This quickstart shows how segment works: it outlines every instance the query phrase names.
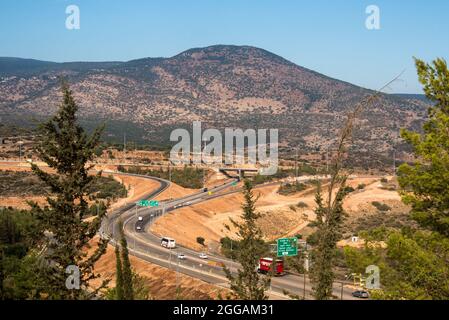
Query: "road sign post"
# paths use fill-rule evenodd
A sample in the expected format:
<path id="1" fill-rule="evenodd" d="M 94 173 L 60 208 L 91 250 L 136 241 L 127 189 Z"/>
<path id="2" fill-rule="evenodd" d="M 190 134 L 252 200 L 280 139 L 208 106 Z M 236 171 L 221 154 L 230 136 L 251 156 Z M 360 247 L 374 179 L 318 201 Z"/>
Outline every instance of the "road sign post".
<path id="1" fill-rule="evenodd" d="M 298 240 L 295 236 L 290 238 L 282 238 L 277 240 L 277 255 L 278 257 L 289 256 L 294 256 L 298 255 L 298 250 L 297 243 L 298 245 Z"/>
<path id="2" fill-rule="evenodd" d="M 148 207 L 157 207 L 159 206 L 159 202 L 155 200 L 141 200 L 136 203 L 137 206 Z"/>
<path id="3" fill-rule="evenodd" d="M 147 200 L 141 200 L 136 203 L 137 206 L 146 207 L 150 205 L 150 202 Z"/>

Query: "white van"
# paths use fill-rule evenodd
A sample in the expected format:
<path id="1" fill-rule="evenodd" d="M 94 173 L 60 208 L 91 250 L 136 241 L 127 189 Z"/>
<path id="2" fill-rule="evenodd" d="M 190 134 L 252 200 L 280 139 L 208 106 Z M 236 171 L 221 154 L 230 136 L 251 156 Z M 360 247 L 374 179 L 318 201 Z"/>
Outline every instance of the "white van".
<path id="1" fill-rule="evenodd" d="M 164 236 L 161 240 L 161 245 L 162 247 L 171 248 L 175 248 L 176 246 L 175 240 L 171 238 L 165 237 Z"/>

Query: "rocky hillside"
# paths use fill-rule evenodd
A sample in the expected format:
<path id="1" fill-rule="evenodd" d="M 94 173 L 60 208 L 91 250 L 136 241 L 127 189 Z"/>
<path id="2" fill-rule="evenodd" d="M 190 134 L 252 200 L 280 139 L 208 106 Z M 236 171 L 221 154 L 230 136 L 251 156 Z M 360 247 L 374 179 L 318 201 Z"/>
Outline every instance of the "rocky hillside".
<path id="1" fill-rule="evenodd" d="M 320 74 L 294 64 L 268 51 L 248 46 L 219 46 L 191 49 L 170 58 L 147 58 L 125 62 L 113 62 L 91 63 L 84 62 L 58 63 L 12 58 L 0 58 L 0 117 L 9 121 L 23 119 L 24 115 L 45 116 L 54 112 L 60 100 L 58 77 L 65 76 L 69 81 L 81 108 L 80 117 L 96 121 L 107 120 L 112 124 L 123 123 L 133 123 L 144 139 L 151 141 L 167 140 L 170 131 L 177 127 L 190 127 L 193 120 L 204 121 L 204 127 L 279 128 L 281 142 L 285 148 L 299 147 L 303 152 L 324 150 L 335 141 L 339 126 L 350 109 L 371 91 Z M 412 127 L 417 128 L 426 114 L 426 101 L 412 96 L 384 95 L 378 102 L 363 113 L 359 122 L 361 126 L 355 133 L 354 149 L 358 154 L 387 155 L 400 127 Z M 109 135 L 121 136 L 120 130 L 113 126 L 116 130 L 109 130 Z"/>

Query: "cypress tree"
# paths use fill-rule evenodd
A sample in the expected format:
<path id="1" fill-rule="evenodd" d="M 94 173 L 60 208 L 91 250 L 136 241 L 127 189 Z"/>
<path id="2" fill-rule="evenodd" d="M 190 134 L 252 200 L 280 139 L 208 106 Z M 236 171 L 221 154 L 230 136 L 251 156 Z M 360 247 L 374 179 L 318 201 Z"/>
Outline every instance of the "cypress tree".
<path id="1" fill-rule="evenodd" d="M 241 239 L 239 245 L 240 250 L 238 251 L 236 260 L 241 264 L 241 268 L 237 272 L 237 276 L 232 275 L 229 269 L 224 266 L 225 275 L 230 281 L 230 287 L 233 298 L 245 300 L 264 300 L 269 298 L 265 293 L 270 281 L 270 277 L 261 278 L 256 270 L 261 257 L 266 251 L 262 236 L 262 232 L 255 222 L 262 216 L 256 211 L 255 204 L 257 200 L 253 193 L 251 182 L 245 179 L 243 193 L 245 201 L 242 207 L 243 211 L 241 218 L 243 222 L 237 222 L 231 219 L 231 223 L 237 228 L 237 234 Z"/>
<path id="2" fill-rule="evenodd" d="M 122 261 L 122 270 L 123 292 L 123 300 L 134 300 L 133 279 L 133 275 L 129 258 L 126 237 L 125 237 L 122 224 L 120 224 L 120 237 L 121 235 L 120 241 Z"/>
<path id="3" fill-rule="evenodd" d="M 333 284 L 335 276 L 333 270 L 336 253 L 336 244 L 341 237 L 341 228 L 345 215 L 342 205 L 345 194 L 344 185 L 346 178 L 342 178 L 341 185 L 333 201 L 325 206 L 321 192 L 321 186 L 318 186 L 317 192 L 315 196 L 317 207 L 315 211 L 316 215 L 317 236 L 318 242 L 315 250 L 312 251 L 312 258 L 311 279 L 313 283 L 313 287 L 314 295 L 317 300 L 326 300 L 332 298 L 332 294 Z"/>
<path id="4" fill-rule="evenodd" d="M 41 222 L 47 234 L 44 240 L 46 268 L 48 268 L 43 277 L 47 287 L 47 294 L 49 299 L 89 299 L 96 295 L 98 291 L 106 286 L 106 280 L 97 288 L 90 287 L 89 282 L 99 276 L 94 273 L 94 264 L 106 250 L 107 240 L 101 239 L 95 243 L 97 247 L 89 255 L 86 249 L 92 245 L 91 241 L 98 232 L 105 210 L 101 212 L 92 221 L 88 222 L 83 219 L 89 212 L 86 199 L 89 194 L 89 187 L 95 177 L 88 175 L 89 170 L 94 166 L 87 163 L 93 159 L 95 148 L 99 145 L 102 128 L 97 128 L 90 137 L 77 122 L 76 114 L 78 107 L 67 84 L 63 83 L 62 88 L 63 100 L 56 114 L 41 126 L 41 141 L 37 148 L 38 155 L 55 173 L 51 174 L 39 168 L 36 164 L 32 164 L 32 170 L 43 182 L 51 188 L 52 196 L 46 198 L 48 206 L 41 207 L 36 203 L 32 203 L 32 211 Z M 66 284 L 67 277 L 66 270 L 68 266 L 78 266 L 80 290 L 69 288 Z"/>
<path id="5" fill-rule="evenodd" d="M 120 249 L 118 243 L 115 247 L 116 263 L 116 277 L 115 296 L 116 300 L 122 300 L 124 299 L 123 290 L 123 277 L 122 264 L 120 256 Z"/>

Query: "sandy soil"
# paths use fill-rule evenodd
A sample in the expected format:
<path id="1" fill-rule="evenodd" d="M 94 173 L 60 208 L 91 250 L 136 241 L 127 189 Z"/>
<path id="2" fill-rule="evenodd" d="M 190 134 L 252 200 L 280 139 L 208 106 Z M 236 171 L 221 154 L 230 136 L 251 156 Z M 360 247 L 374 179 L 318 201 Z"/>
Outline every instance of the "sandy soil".
<path id="1" fill-rule="evenodd" d="M 181 244 L 199 250 L 204 248 L 196 242 L 196 238 L 200 236 L 206 239 L 206 244 L 209 250 L 214 251 L 218 250 L 218 245 L 220 238 L 227 235 L 233 237 L 234 229 L 229 219 L 238 220 L 241 213 L 241 204 L 243 201 L 243 196 L 239 193 L 225 196 L 221 198 L 215 199 L 199 204 L 179 209 L 157 220 L 150 229 L 157 234 L 174 237 Z M 266 231 L 267 238 L 271 238 L 276 237 L 281 229 L 289 231 L 288 228 L 294 229 L 298 225 L 305 221 L 304 215 L 307 214 L 306 210 L 292 210 L 288 207 L 297 203 L 299 199 L 294 196 L 288 197 L 277 194 L 278 186 L 268 186 L 255 190 L 255 195 L 259 196 L 257 207 L 263 216 L 260 222 L 262 229 Z M 270 234 L 269 230 L 276 230 Z M 270 228 L 274 225 L 277 228 Z"/>
<path id="2" fill-rule="evenodd" d="M 123 183 L 128 190 L 128 197 L 120 199 L 116 202 L 111 205 L 109 211 L 110 211 L 130 202 L 135 202 L 142 198 L 146 193 L 150 192 L 158 187 L 159 183 L 153 180 L 130 176 L 116 175 L 112 174 L 115 179 L 120 182 Z M 108 175 L 111 173 L 104 173 L 104 175 Z"/>
<path id="3" fill-rule="evenodd" d="M 159 183 L 153 180 L 139 178 L 137 177 L 131 177 L 120 175 L 116 175 L 112 174 L 115 179 L 125 185 L 128 190 L 128 196 L 125 198 L 118 199 L 115 203 L 111 204 L 109 211 L 111 211 L 129 202 L 134 202 L 141 198 L 145 194 L 155 189 L 159 186 Z M 9 206 L 21 209 L 30 209 L 29 205 L 26 203 L 28 199 L 34 201 L 41 205 L 47 204 L 44 196 L 34 196 L 25 198 L 21 197 L 0 197 L 0 206 L 8 207 Z M 31 171 L 29 164 L 24 164 L 17 168 L 12 162 L 8 167 L 8 164 L 2 163 L 0 170 L 21 171 Z M 53 171 L 47 167 L 41 166 L 42 169 L 49 172 Z M 108 176 L 112 173 L 103 172 L 103 176 Z"/>
<path id="4" fill-rule="evenodd" d="M 212 285 L 200 280 L 178 273 L 178 278 L 175 271 L 152 264 L 138 258 L 130 256 L 132 267 L 138 274 L 146 278 L 146 283 L 150 291 L 151 298 L 160 300 L 167 299 L 176 299 L 176 283 L 181 287 L 181 294 L 180 298 L 185 299 L 215 299 L 221 293 L 224 297 L 227 291 L 225 289 Z M 113 246 L 108 246 L 107 251 L 95 265 L 95 271 L 101 275 L 99 278 L 92 282 L 93 287 L 97 286 L 105 279 L 110 279 L 109 288 L 115 285 L 115 250 Z"/>
<path id="5" fill-rule="evenodd" d="M 195 193 L 199 191 L 199 189 L 191 189 L 182 187 L 173 183 L 172 183 L 167 189 L 157 196 L 156 195 L 155 200 L 159 200 L 160 201 L 178 198 L 186 196 Z"/>
<path id="6" fill-rule="evenodd" d="M 365 183 L 366 185 L 365 189 L 358 191 L 352 193 L 347 196 L 344 205 L 344 209 L 348 212 L 355 214 L 360 214 L 367 213 L 371 212 L 373 207 L 371 202 L 376 201 L 382 202 L 393 206 L 402 204 L 400 196 L 397 191 L 393 190 L 387 190 L 384 186 L 380 181 L 380 179 L 365 179 L 367 180 L 360 183 Z M 387 178 L 391 180 L 391 176 Z M 352 187 L 356 187 L 355 183 Z"/>
<path id="7" fill-rule="evenodd" d="M 226 235 L 235 238 L 235 231 L 229 219 L 238 220 L 241 213 L 241 205 L 243 198 L 241 194 L 234 194 L 188 207 L 181 208 L 157 220 L 151 227 L 151 231 L 157 234 L 175 238 L 179 244 L 198 250 L 206 249 L 216 253 L 219 249 L 219 240 Z M 307 224 L 315 219 L 314 187 L 294 195 L 284 196 L 277 194 L 278 186 L 268 186 L 255 190 L 255 194 L 259 196 L 256 206 L 262 216 L 259 223 L 266 239 L 270 240 L 280 237 L 294 235 L 301 233 L 307 234 Z M 363 177 L 349 180 L 348 185 L 355 188 L 362 183 L 366 185 L 365 189 L 353 192 L 346 198 L 344 206 L 350 218 L 355 219 L 361 215 L 376 212 L 376 208 L 370 202 L 375 201 L 385 203 L 394 208 L 406 209 L 402 203 L 397 192 L 384 189 L 379 177 Z M 206 248 L 197 243 L 196 237 L 202 237 L 206 239 Z M 295 205 L 300 201 L 307 204 L 307 208 L 300 208 Z"/>

